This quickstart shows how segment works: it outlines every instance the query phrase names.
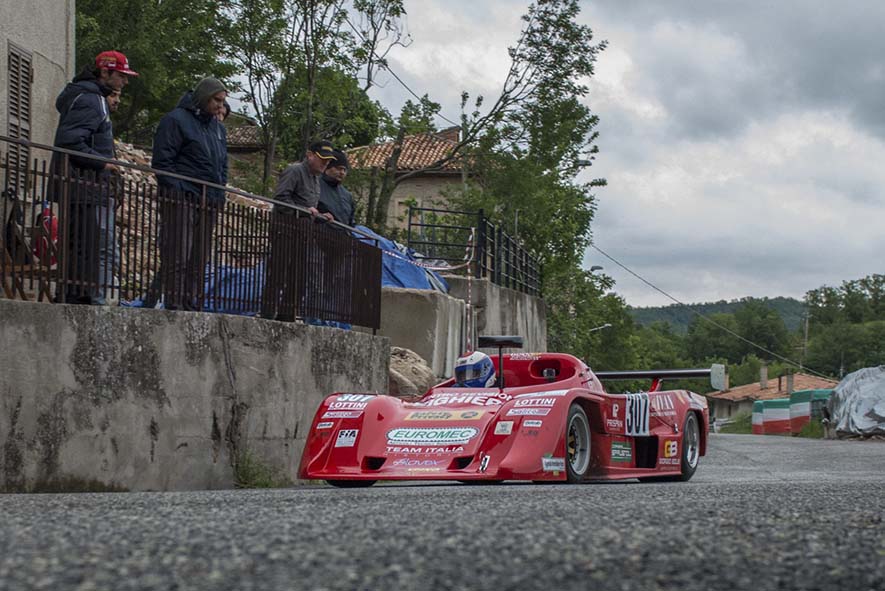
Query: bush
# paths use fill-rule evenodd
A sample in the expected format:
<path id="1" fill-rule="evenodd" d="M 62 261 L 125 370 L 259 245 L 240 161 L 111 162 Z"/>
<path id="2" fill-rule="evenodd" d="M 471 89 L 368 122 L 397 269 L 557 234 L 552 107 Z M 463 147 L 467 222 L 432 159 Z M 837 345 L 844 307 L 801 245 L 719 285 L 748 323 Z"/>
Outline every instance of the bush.
<path id="1" fill-rule="evenodd" d="M 291 485 L 291 481 L 277 470 L 263 463 L 248 451 L 240 455 L 234 468 L 235 484 L 236 488 L 283 488 Z"/>
<path id="2" fill-rule="evenodd" d="M 743 434 L 752 434 L 752 413 L 743 413 L 735 416 L 731 422 L 720 427 L 720 433 Z"/>
<path id="3" fill-rule="evenodd" d="M 825 435 L 823 426 L 820 421 L 821 420 L 813 419 L 810 422 L 803 426 L 798 435 L 800 437 L 824 439 Z"/>

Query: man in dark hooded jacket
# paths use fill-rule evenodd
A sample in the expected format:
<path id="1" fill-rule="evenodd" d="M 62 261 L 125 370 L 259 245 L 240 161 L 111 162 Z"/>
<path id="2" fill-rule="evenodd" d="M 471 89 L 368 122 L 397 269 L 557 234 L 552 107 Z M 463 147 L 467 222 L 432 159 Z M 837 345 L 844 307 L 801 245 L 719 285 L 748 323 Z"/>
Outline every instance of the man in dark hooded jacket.
<path id="1" fill-rule="evenodd" d="M 86 68 L 65 87 L 56 100 L 56 107 L 60 115 L 54 141 L 54 146 L 79 152 L 70 156 L 54 152 L 51 167 L 54 175 L 53 192 L 55 201 L 63 201 L 66 193 L 69 206 L 66 213 L 70 239 L 64 295 L 66 303 L 105 304 L 104 289 L 110 286 L 117 259 L 114 218 L 116 177 L 111 174 L 119 172 L 117 165 L 88 157 L 115 158 L 113 131 L 106 97 L 123 88 L 130 77 L 139 75 L 130 69 L 126 56 L 116 51 L 105 51 L 96 56 L 95 68 Z"/>
<path id="2" fill-rule="evenodd" d="M 205 266 L 210 260 L 212 236 L 218 212 L 225 204 L 225 189 L 158 174 L 160 190 L 160 267 L 159 274 L 166 309 L 201 309 Z M 218 185 L 226 185 L 228 173 L 226 131 L 216 116 L 224 109 L 227 90 L 219 80 L 209 77 L 200 81 L 193 91 L 185 94 L 175 109 L 162 118 L 154 137 L 152 167 Z"/>

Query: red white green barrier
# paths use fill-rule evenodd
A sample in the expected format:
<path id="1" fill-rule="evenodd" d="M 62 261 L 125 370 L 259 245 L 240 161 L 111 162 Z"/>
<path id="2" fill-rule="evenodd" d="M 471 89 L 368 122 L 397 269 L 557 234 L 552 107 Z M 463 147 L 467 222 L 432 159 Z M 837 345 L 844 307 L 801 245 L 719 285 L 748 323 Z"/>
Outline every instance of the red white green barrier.
<path id="1" fill-rule="evenodd" d="M 812 416 L 819 417 L 820 413 L 820 409 L 826 402 L 832 393 L 832 389 L 814 389 L 812 390 L 803 390 L 792 392 L 790 399 L 790 421 L 791 431 L 793 435 L 798 435 L 802 428 L 811 421 Z"/>
<path id="2" fill-rule="evenodd" d="M 751 432 L 754 434 L 764 434 L 763 413 L 763 401 L 756 401 L 753 403 L 752 418 L 752 428 Z"/>
<path id="3" fill-rule="evenodd" d="M 763 400 L 763 431 L 765 435 L 778 434 L 791 434 L 790 405 L 790 398 L 777 398 L 779 399 Z"/>

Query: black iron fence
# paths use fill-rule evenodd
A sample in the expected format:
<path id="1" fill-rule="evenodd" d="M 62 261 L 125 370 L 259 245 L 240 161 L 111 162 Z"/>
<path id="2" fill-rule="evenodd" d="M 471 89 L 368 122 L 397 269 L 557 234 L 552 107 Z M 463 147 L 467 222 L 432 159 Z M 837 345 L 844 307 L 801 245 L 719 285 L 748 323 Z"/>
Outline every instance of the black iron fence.
<path id="1" fill-rule="evenodd" d="M 78 153 L 0 136 L 0 220 L 4 232 L 0 241 L 0 281 L 5 297 L 57 302 L 101 304 L 117 301 L 125 305 L 152 307 L 161 302 L 165 308 L 255 315 L 283 320 L 299 318 L 353 324 L 377 329 L 380 325 L 381 253 L 374 240 L 336 222 L 319 222 L 304 210 L 255 195 L 168 173 L 159 173 L 190 182 L 199 188 L 199 193 L 175 191 L 157 185 L 155 170 L 119 161 L 110 161 Z M 82 165 L 84 158 L 116 164 L 116 172 L 95 172 Z"/>
<path id="2" fill-rule="evenodd" d="M 472 272 L 476 278 L 486 278 L 496 284 L 533 295 L 540 295 L 540 266 L 538 261 L 519 240 L 507 234 L 502 227 L 494 225 L 485 215 L 483 211 L 471 212 L 409 206 L 407 245 L 428 260 L 438 261 L 443 268 L 447 265 L 456 266 L 465 259 L 465 248 L 475 248 L 474 257 L 475 262 L 467 272 Z"/>

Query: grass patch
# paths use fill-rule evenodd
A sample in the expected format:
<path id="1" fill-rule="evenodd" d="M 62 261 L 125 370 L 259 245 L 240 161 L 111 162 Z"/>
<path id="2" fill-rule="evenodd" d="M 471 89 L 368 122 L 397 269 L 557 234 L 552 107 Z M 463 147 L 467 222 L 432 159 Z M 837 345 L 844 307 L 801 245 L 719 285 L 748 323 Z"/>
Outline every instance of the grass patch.
<path id="1" fill-rule="evenodd" d="M 739 434 L 752 434 L 752 413 L 742 413 L 742 414 L 735 415 L 731 423 L 720 426 L 720 433 Z"/>
<path id="2" fill-rule="evenodd" d="M 284 488 L 292 485 L 290 479 L 282 472 L 269 466 L 247 451 L 240 455 L 234 469 L 235 487 L 240 488 L 257 489 L 255 488 Z"/>
<path id="3" fill-rule="evenodd" d="M 825 436 L 824 428 L 820 421 L 816 419 L 812 419 L 809 423 L 805 424 L 800 431 L 798 435 L 799 437 L 823 439 Z"/>

